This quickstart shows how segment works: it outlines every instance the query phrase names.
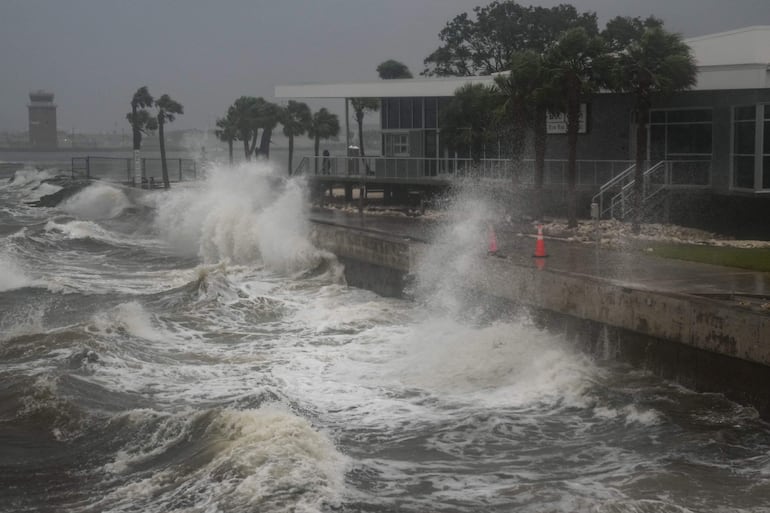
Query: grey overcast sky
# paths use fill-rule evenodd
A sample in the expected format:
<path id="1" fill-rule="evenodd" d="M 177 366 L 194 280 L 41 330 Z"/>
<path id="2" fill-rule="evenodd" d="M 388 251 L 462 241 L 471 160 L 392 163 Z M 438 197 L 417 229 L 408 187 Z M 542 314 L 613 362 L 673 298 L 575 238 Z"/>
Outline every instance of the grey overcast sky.
<path id="1" fill-rule="evenodd" d="M 417 75 L 423 69 L 422 60 L 440 44 L 437 35 L 449 19 L 478 5 L 487 5 L 485 0 L 19 0 L 0 0 L 0 131 L 26 131 L 28 92 L 39 88 L 55 92 L 60 130 L 83 132 L 120 132 L 128 127 L 125 118 L 132 93 L 143 84 L 156 96 L 167 93 L 184 105 L 186 114 L 173 124 L 175 129 L 212 127 L 214 122 L 239 95 L 272 97 L 276 84 L 376 80 L 376 64 L 390 58 L 402 61 Z M 578 10 L 597 12 L 600 24 L 617 15 L 644 16 L 652 14 L 664 19 L 667 27 L 688 37 L 755 25 L 770 25 L 770 0 L 572 0 Z M 552 6 L 566 1 L 522 0 L 522 4 Z"/>

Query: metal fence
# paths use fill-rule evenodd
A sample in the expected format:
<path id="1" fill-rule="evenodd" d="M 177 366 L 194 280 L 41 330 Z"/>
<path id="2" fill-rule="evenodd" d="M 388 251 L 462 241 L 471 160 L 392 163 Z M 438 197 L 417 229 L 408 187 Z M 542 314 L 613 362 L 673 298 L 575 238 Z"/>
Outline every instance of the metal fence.
<path id="1" fill-rule="evenodd" d="M 534 159 L 526 159 L 516 162 L 509 159 L 483 159 L 477 162 L 470 159 L 450 158 L 435 159 L 425 158 L 391 157 L 308 156 L 303 158 L 294 172 L 295 175 L 339 177 L 365 176 L 371 179 L 380 179 L 415 181 L 445 180 L 458 177 L 476 177 L 490 179 L 512 180 L 522 184 L 534 184 Z M 577 185 L 594 188 L 609 181 L 627 169 L 634 162 L 627 160 L 578 160 L 576 164 L 577 168 Z M 568 161 L 564 159 L 549 159 L 545 161 L 544 184 L 566 184 Z"/>
<path id="2" fill-rule="evenodd" d="M 89 157 L 72 157 L 71 162 L 71 173 L 73 178 L 91 178 L 133 184 L 134 180 L 134 158 L 102 157 L 87 156 Z M 166 159 L 169 178 L 170 182 L 192 181 L 198 179 L 198 172 L 196 160 L 191 159 L 174 158 Z M 163 183 L 162 176 L 162 162 L 160 158 L 141 158 L 141 167 L 142 184 L 146 186 Z"/>

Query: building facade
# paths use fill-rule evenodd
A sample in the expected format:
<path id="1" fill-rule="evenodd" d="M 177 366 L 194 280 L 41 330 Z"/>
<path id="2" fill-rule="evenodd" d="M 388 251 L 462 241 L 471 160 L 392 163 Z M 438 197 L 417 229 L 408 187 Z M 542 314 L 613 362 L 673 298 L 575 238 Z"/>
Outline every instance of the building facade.
<path id="1" fill-rule="evenodd" d="M 38 90 L 29 93 L 30 102 L 28 106 L 29 134 L 29 142 L 32 147 L 39 148 L 57 148 L 57 118 L 56 111 L 57 107 L 54 101 L 54 94 L 49 92 Z"/>
<path id="2" fill-rule="evenodd" d="M 710 196 L 707 202 L 689 208 L 714 213 L 713 204 L 734 205 L 736 211 L 747 210 L 747 217 L 755 219 L 770 213 L 770 26 L 758 26 L 687 39 L 698 65 L 697 83 L 694 88 L 655 103 L 648 119 L 648 166 L 660 168 L 664 187 L 675 193 L 689 192 L 692 197 Z M 448 148 L 441 136 L 441 110 L 460 87 L 469 83 L 493 84 L 493 76 L 435 78 L 424 78 L 341 84 L 318 84 L 276 87 L 276 98 L 335 98 L 376 97 L 381 99 L 382 161 L 376 163 L 377 174 L 390 173 L 400 167 L 409 169 L 409 176 L 437 177 L 456 168 L 451 162 L 468 156 L 461 150 Z M 578 137 L 578 188 L 582 193 L 581 203 L 587 215 L 588 204 L 600 188 L 630 166 L 635 157 L 636 126 L 630 95 L 606 92 L 594 95 L 582 109 L 585 119 Z M 566 182 L 567 139 L 561 120 L 550 120 L 546 154 L 545 187 L 564 191 Z M 502 160 L 508 157 L 504 140 L 488 149 L 485 158 Z M 520 183 L 526 184 L 531 170 L 524 161 L 522 169 L 509 172 L 522 174 Z"/>

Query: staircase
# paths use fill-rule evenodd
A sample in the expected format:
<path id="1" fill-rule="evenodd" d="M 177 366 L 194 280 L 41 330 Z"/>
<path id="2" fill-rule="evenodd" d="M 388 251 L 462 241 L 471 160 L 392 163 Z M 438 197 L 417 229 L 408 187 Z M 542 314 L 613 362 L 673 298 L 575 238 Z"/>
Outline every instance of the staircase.
<path id="1" fill-rule="evenodd" d="M 632 214 L 634 209 L 633 199 L 635 184 L 636 165 L 633 164 L 600 187 L 599 191 L 591 200 L 599 205 L 599 218 L 612 218 L 623 220 Z M 667 189 L 667 161 L 660 161 L 646 170 L 643 174 L 642 195 L 642 210 L 648 209 L 653 205 L 660 204 L 665 198 L 665 193 Z"/>

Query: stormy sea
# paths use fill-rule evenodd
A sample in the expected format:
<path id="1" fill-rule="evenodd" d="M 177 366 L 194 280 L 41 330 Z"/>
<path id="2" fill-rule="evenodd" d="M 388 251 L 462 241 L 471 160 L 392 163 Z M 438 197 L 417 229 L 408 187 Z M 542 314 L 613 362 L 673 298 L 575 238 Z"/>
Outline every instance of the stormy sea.
<path id="1" fill-rule="evenodd" d="M 462 295 L 462 274 L 485 254 L 467 250 L 463 241 L 478 234 L 483 205 L 461 200 L 450 206 L 466 213 L 436 229 L 434 244 L 415 274 L 409 299 L 386 298 L 346 285 L 341 263 L 309 242 L 308 198 L 302 183 L 281 179 L 263 163 L 211 167 L 205 180 L 162 191 L 142 191 L 100 181 L 64 194 L 52 171 L 24 169 L 0 181 L 0 512 L 224 512 L 770 512 L 770 427 L 754 411 L 713 394 L 700 394 L 622 364 L 581 353 L 565 337 L 533 323 L 524 312 L 497 316 Z"/>

